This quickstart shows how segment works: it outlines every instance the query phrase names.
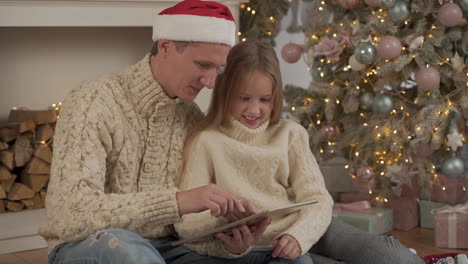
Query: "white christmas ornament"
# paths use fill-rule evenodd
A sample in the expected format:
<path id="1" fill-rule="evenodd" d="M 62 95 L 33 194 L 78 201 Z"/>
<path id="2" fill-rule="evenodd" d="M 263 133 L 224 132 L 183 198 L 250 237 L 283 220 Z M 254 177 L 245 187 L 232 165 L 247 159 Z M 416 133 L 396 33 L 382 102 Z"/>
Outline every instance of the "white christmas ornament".
<path id="1" fill-rule="evenodd" d="M 417 37 L 411 41 L 409 46 L 409 50 L 412 51 L 418 48 L 421 48 L 424 42 L 424 38 L 423 36 L 419 36 Z"/>
<path id="2" fill-rule="evenodd" d="M 453 151 L 457 151 L 455 150 L 459 147 L 462 147 L 463 145 L 462 141 L 463 135 L 459 133 L 456 131 L 452 131 L 451 133 L 447 135 L 447 144 L 452 150 Z"/>
<path id="3" fill-rule="evenodd" d="M 392 175 L 398 174 L 402 169 L 402 165 L 395 163 L 391 164 L 393 165 L 387 166 L 386 171 L 387 169 L 387 174 L 386 172 L 385 176 L 390 177 Z"/>
<path id="4" fill-rule="evenodd" d="M 460 57 L 457 51 L 452 59 L 451 57 L 451 62 L 453 67 L 456 71 L 460 72 L 464 69 L 465 65 L 461 56 Z"/>
<path id="5" fill-rule="evenodd" d="M 352 22 L 350 26 L 351 26 L 352 30 L 352 34 L 355 35 L 358 31 L 359 33 L 360 27 L 359 21 L 354 21 L 356 22 Z"/>

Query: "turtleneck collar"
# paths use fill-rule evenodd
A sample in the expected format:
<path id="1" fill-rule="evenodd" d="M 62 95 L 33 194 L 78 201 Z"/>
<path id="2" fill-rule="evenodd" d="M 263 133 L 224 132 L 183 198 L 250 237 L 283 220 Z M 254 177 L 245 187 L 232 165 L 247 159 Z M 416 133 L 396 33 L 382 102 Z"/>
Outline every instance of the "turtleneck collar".
<path id="1" fill-rule="evenodd" d="M 267 137 L 264 133 L 269 124 L 269 119 L 263 123 L 257 128 L 253 129 L 247 127 L 235 118 L 231 117 L 228 124 L 220 127 L 221 132 L 222 132 L 228 136 L 244 143 L 252 145 L 261 145 L 266 144 Z"/>
<path id="2" fill-rule="evenodd" d="M 150 63 L 150 54 L 147 54 L 141 61 L 131 67 L 124 73 L 126 79 L 130 80 L 128 87 L 132 100 L 135 105 L 138 112 L 147 118 L 152 115 L 156 109 L 157 104 L 158 108 L 164 105 L 174 105 L 182 102 L 181 98 L 169 98 L 159 83 L 155 79 L 152 73 Z"/>

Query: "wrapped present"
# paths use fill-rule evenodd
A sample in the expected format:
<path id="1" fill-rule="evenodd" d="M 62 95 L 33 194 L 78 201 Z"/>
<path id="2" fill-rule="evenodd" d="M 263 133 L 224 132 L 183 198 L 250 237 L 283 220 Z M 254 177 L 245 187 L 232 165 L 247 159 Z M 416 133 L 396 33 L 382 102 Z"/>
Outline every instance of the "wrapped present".
<path id="1" fill-rule="evenodd" d="M 450 205 L 448 204 L 431 201 L 425 200 L 420 200 L 420 205 L 419 203 L 420 211 L 420 226 L 424 228 L 429 228 L 433 229 L 435 225 L 434 222 L 434 217 L 431 212 L 434 209 Z"/>
<path id="2" fill-rule="evenodd" d="M 468 248 L 468 202 L 454 206 L 446 206 L 431 210 L 435 219 L 435 243 L 436 247 L 443 248 Z"/>
<path id="3" fill-rule="evenodd" d="M 347 204 L 335 204 L 333 210 L 334 211 L 333 215 L 346 222 L 358 228 L 371 233 L 378 234 L 382 234 L 391 231 L 393 226 L 393 214 L 392 209 L 386 208 L 372 208 L 369 201 L 360 201 Z"/>
<path id="4" fill-rule="evenodd" d="M 376 197 L 377 195 L 377 193 L 371 193 L 373 194 L 366 193 L 346 192 L 342 193 L 340 193 L 339 201 L 343 203 L 348 203 L 365 200 L 370 201 Z"/>
<path id="5" fill-rule="evenodd" d="M 328 191 L 332 193 L 335 192 L 346 192 L 351 191 L 351 178 L 348 169 L 344 167 L 349 163 L 346 159 L 342 157 L 335 157 L 335 158 L 320 162 L 319 166 L 324 178 L 325 184 Z"/>
<path id="6" fill-rule="evenodd" d="M 397 230 L 406 231 L 413 229 L 419 225 L 419 204 L 418 200 L 414 198 L 394 197 L 390 197 L 387 203 L 385 203 L 385 207 L 392 208 L 393 210 L 393 228 Z"/>
<path id="7" fill-rule="evenodd" d="M 458 178 L 451 178 L 446 176 L 442 174 L 436 174 L 434 177 L 431 189 L 431 193 L 430 200 L 443 203 L 456 204 L 464 201 L 465 195 L 464 177 Z"/>

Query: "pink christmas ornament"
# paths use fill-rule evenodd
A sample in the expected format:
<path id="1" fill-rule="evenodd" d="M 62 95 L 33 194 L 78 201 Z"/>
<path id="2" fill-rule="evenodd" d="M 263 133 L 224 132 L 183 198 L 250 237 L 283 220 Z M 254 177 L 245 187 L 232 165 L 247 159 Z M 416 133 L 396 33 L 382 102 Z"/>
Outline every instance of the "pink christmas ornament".
<path id="1" fill-rule="evenodd" d="M 290 42 L 284 46 L 283 47 L 281 51 L 281 55 L 284 61 L 285 61 L 288 63 L 296 63 L 300 58 L 303 52 L 303 48 L 300 45 Z"/>
<path id="2" fill-rule="evenodd" d="M 368 6 L 373 7 L 379 7 L 380 5 L 380 1 L 378 0 L 364 0 L 364 1 Z"/>
<path id="3" fill-rule="evenodd" d="M 418 88 L 419 89 L 423 91 L 432 91 L 438 89 L 440 84 L 440 73 L 433 67 L 426 67 L 428 68 L 423 68 L 419 70 L 416 74 L 415 78 Z"/>
<path id="4" fill-rule="evenodd" d="M 357 177 L 364 180 L 367 180 L 373 177 L 374 176 L 374 172 L 372 168 L 373 167 L 367 166 L 362 166 L 364 167 L 360 167 L 357 171 Z"/>
<path id="5" fill-rule="evenodd" d="M 393 36 L 384 36 L 379 42 L 377 48 L 377 55 L 385 59 L 393 59 L 399 57 L 401 52 L 402 44 L 401 46 L 401 41 L 397 38 Z"/>
<path id="6" fill-rule="evenodd" d="M 439 9 L 438 14 L 438 18 L 442 25 L 446 26 L 447 27 L 452 27 L 458 25 L 463 17 L 463 12 L 461 8 L 456 4 L 452 3 L 446 3 Z"/>
<path id="7" fill-rule="evenodd" d="M 358 6 L 360 2 L 360 0 L 338 0 L 339 5 L 346 9 L 352 9 Z"/>
<path id="8" fill-rule="evenodd" d="M 418 146 L 415 150 L 415 154 L 417 157 L 426 158 L 430 156 L 433 152 L 433 150 L 431 144 L 425 144 Z"/>
<path id="9" fill-rule="evenodd" d="M 336 128 L 332 125 L 326 125 L 322 127 L 320 131 L 321 131 L 322 136 L 328 139 L 329 140 L 335 139 L 335 138 L 337 134 Z"/>

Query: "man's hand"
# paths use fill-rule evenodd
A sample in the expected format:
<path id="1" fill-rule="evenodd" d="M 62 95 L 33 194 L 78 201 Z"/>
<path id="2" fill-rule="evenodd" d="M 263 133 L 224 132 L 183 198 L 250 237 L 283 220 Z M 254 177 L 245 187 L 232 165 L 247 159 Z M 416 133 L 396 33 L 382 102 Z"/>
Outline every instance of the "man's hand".
<path id="1" fill-rule="evenodd" d="M 246 211 L 241 202 L 235 199 L 234 195 L 218 186 L 214 184 L 208 184 L 200 187 L 184 191 L 177 192 L 176 195 L 180 215 L 200 212 L 209 209 L 212 215 L 217 217 L 220 216 L 226 216 L 232 212 L 237 211 L 242 212 Z"/>
<path id="2" fill-rule="evenodd" d="M 285 259 L 292 260 L 300 257 L 301 253 L 301 250 L 299 245 L 296 239 L 289 235 L 284 235 L 280 237 L 273 243 L 272 257 L 279 257 Z"/>
<path id="3" fill-rule="evenodd" d="M 233 254 L 240 254 L 246 251 L 250 247 L 258 242 L 269 224 L 271 223 L 271 218 L 265 218 L 260 221 L 256 222 L 253 226 L 242 225 L 237 227 L 232 228 L 232 235 L 227 235 L 223 233 L 217 233 L 215 236 L 223 241 L 225 249 Z"/>

